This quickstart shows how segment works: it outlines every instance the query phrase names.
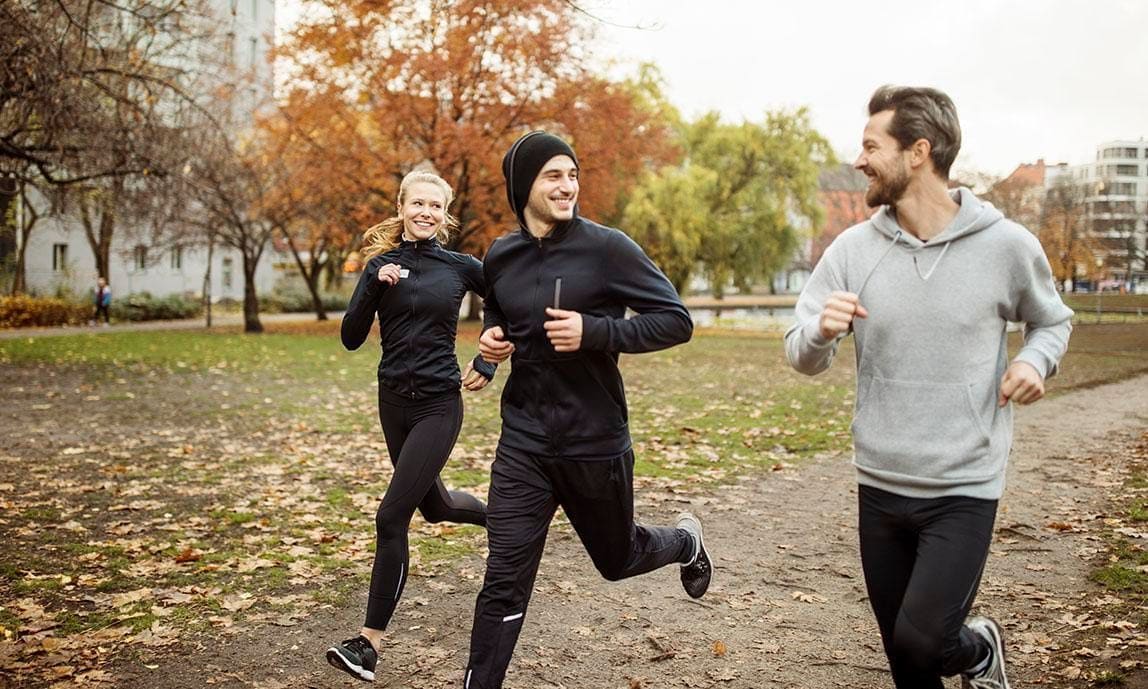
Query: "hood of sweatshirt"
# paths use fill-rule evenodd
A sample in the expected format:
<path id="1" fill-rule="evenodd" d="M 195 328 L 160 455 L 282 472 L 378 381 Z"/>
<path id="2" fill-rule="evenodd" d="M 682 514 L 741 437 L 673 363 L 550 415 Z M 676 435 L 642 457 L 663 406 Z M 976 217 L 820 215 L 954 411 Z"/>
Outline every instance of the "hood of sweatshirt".
<path id="1" fill-rule="evenodd" d="M 989 203 L 979 199 L 968 189 L 963 187 L 951 191 L 950 195 L 959 205 L 958 213 L 943 231 L 926 243 L 906 231 L 900 226 L 890 206 L 882 206 L 872 217 L 872 222 L 878 230 L 891 239 L 896 239 L 900 235 L 900 241 L 910 246 L 938 245 L 956 240 L 987 228 L 1002 218 L 1002 213 Z"/>
<path id="2" fill-rule="evenodd" d="M 928 281 L 944 259 L 950 244 L 962 238 L 972 235 L 993 225 L 1003 218 L 1003 214 L 990 204 L 979 199 L 967 188 L 962 187 L 950 192 L 951 197 L 959 204 L 958 213 L 943 231 L 926 243 L 900 226 L 890 206 L 882 206 L 871 218 L 872 226 L 891 241 L 887 248 L 869 272 L 857 293 L 861 294 L 869 281 L 888 255 L 898 244 L 902 244 L 913 256 L 913 264 L 918 276 L 923 280 Z M 933 247 L 941 247 L 939 254 L 926 260 L 917 253 Z"/>

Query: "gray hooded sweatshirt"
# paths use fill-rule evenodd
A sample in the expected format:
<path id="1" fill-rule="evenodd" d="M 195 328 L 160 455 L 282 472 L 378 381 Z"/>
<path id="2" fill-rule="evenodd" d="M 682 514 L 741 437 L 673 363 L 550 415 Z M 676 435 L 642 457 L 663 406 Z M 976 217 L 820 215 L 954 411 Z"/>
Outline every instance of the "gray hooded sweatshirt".
<path id="1" fill-rule="evenodd" d="M 961 207 L 951 224 L 927 243 L 903 230 L 888 207 L 882 207 L 872 218 L 843 232 L 827 249 L 804 288 L 796 308 L 797 322 L 785 335 L 787 359 L 795 369 L 810 376 L 830 367 L 840 339 L 827 340 L 820 335 L 819 316 L 832 290 L 856 293 L 869 316 L 853 320 L 857 369 L 857 391 L 852 428 L 858 482 L 908 497 L 928 498 L 955 495 L 998 500 L 1003 492 L 1006 463 L 1012 441 L 1012 408 L 997 405 L 1001 377 L 1008 366 L 1006 328 L 1008 321 L 1024 323 L 1024 346 L 1012 360 L 1029 363 L 1045 378 L 1054 374 L 1067 346 L 1073 314 L 1056 292 L 1049 264 L 1037 239 L 1023 227 L 1004 218 L 1000 212 L 963 187 L 952 194 Z"/>

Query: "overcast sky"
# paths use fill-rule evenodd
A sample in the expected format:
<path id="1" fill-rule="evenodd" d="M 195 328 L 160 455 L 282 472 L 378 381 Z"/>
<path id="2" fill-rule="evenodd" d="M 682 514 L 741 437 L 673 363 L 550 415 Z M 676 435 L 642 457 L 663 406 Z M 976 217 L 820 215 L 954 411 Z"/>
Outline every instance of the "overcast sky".
<path id="1" fill-rule="evenodd" d="M 1148 0 L 1135 0 L 703 0 L 577 0 L 595 15 L 615 24 L 654 27 L 646 30 L 600 25 L 596 56 L 619 61 L 615 74 L 633 73 L 636 63 L 649 60 L 661 68 L 671 100 L 689 117 L 716 108 L 729 120 L 761 119 L 766 109 L 808 107 L 815 127 L 828 138 L 842 159 L 851 161 L 859 150 L 867 100 L 874 88 L 884 83 L 927 85 L 945 90 L 955 100 L 963 128 L 963 146 L 956 168 L 1005 175 L 1021 162 L 1086 162 L 1094 157 L 1096 145 L 1104 140 L 1148 138 Z M 291 21 L 294 2 L 280 0 L 280 18 Z"/>

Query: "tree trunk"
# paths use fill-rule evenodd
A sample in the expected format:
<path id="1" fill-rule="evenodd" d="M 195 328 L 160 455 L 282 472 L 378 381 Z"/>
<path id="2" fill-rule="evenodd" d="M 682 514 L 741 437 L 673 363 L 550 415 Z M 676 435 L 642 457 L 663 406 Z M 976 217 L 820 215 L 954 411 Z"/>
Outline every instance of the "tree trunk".
<path id="1" fill-rule="evenodd" d="M 259 318 L 259 305 L 255 282 L 255 273 L 257 265 L 257 259 L 249 255 L 247 251 L 243 252 L 244 290 L 244 331 L 248 333 L 262 333 L 264 329 Z"/>
<path id="2" fill-rule="evenodd" d="M 465 320 L 468 322 L 473 322 L 479 320 L 482 307 L 482 300 L 476 292 L 468 292 L 468 311 Z"/>
<path id="3" fill-rule="evenodd" d="M 204 277 L 204 284 L 202 292 L 205 314 L 205 328 L 212 328 L 212 290 L 211 285 L 213 254 L 214 252 L 214 234 L 209 232 L 208 239 L 207 265 Z"/>
<path id="4" fill-rule="evenodd" d="M 306 283 L 310 292 L 317 321 L 326 321 L 328 318 L 318 290 L 318 283 L 321 272 L 321 266 L 313 266 L 311 271 L 306 277 Z"/>
<path id="5" fill-rule="evenodd" d="M 316 262 L 316 254 L 320 252 L 319 247 L 313 242 L 310 253 L 309 267 L 302 262 L 301 254 L 297 247 L 293 237 L 285 230 L 281 229 L 281 233 L 284 237 L 293 256 L 310 294 L 314 311 L 318 321 L 328 320 L 318 289 L 318 281 L 323 265 Z"/>
<path id="6" fill-rule="evenodd" d="M 32 231 L 39 218 L 38 214 L 28 199 L 27 195 L 22 192 L 20 198 L 21 208 L 20 237 L 15 272 L 12 289 L 12 295 L 24 294 L 27 290 L 26 271 L 26 251 Z"/>

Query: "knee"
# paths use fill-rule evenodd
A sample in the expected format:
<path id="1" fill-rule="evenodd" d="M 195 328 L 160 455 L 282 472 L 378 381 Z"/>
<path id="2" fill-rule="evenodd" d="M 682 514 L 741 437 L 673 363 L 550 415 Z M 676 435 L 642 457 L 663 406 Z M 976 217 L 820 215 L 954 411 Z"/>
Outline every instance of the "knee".
<path id="1" fill-rule="evenodd" d="M 594 565 L 604 579 L 613 582 L 619 581 L 625 578 L 625 563 L 617 561 L 601 561 L 595 560 Z"/>
<path id="2" fill-rule="evenodd" d="M 899 669 L 917 674 L 940 674 L 945 648 L 945 640 L 939 630 L 923 630 L 915 626 L 902 614 L 897 621 L 891 646 L 891 660 Z"/>
<path id="3" fill-rule="evenodd" d="M 431 523 L 437 523 L 449 520 L 445 509 L 432 505 L 420 506 L 419 511 L 426 522 Z"/>
<path id="4" fill-rule="evenodd" d="M 406 530 L 408 525 L 409 519 L 404 520 L 398 511 L 389 507 L 385 504 L 381 504 L 376 512 L 375 521 L 377 536 L 381 539 L 390 539 L 400 537 Z"/>

